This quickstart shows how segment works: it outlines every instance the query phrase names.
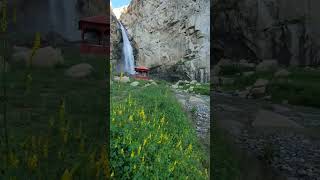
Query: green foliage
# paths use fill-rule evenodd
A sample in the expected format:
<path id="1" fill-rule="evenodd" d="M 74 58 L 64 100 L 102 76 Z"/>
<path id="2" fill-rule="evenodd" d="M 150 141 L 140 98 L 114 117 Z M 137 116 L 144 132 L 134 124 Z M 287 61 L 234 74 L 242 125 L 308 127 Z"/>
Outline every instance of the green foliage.
<path id="1" fill-rule="evenodd" d="M 112 105 L 111 106 L 111 169 L 113 178 L 118 179 L 153 179 L 157 178 L 170 179 L 208 179 L 208 172 L 203 166 L 203 162 L 205 161 L 203 152 L 197 140 L 196 134 L 181 107 L 167 87 L 163 86 L 150 86 L 147 88 L 131 87 L 122 83 L 120 87 L 116 85 L 111 88 Z"/>
<path id="2" fill-rule="evenodd" d="M 64 53 L 65 61 L 65 66 L 52 69 L 29 69 L 28 73 L 32 74 L 32 87 L 27 94 L 24 93 L 27 85 L 26 74 L 23 67 L 14 66 L 7 77 L 9 102 L 8 100 L 8 126 L 10 130 L 10 144 L 9 155 L 5 156 L 5 144 L 1 138 L 0 145 L 0 165 L 1 179 L 8 179 L 12 178 L 21 179 L 29 178 L 30 179 L 70 179 L 70 175 L 73 179 L 106 179 L 107 174 L 109 177 L 109 163 L 106 150 L 105 139 L 106 130 L 105 119 L 105 99 L 100 97 L 105 97 L 105 63 L 104 59 L 94 58 L 82 61 L 90 63 L 96 69 L 96 76 L 85 79 L 79 80 L 68 78 L 64 75 L 65 69 L 73 65 L 80 63 L 81 59 L 78 52 L 78 49 L 66 48 Z M 5 170 L 7 166 L 5 162 L 6 156 L 9 160 L 9 169 Z"/>
<path id="3" fill-rule="evenodd" d="M 211 162 L 211 163 L 213 167 L 213 179 L 226 180 L 232 180 L 239 179 L 241 173 L 240 169 L 240 164 L 239 160 L 233 151 L 233 148 L 230 146 L 229 141 L 224 135 L 223 132 L 216 128 L 213 131 L 214 142 L 213 147 L 213 162 Z"/>
<path id="4" fill-rule="evenodd" d="M 194 93 L 198 94 L 207 95 L 209 96 L 210 94 L 210 85 L 208 84 L 202 84 L 199 86 L 194 86 Z"/>

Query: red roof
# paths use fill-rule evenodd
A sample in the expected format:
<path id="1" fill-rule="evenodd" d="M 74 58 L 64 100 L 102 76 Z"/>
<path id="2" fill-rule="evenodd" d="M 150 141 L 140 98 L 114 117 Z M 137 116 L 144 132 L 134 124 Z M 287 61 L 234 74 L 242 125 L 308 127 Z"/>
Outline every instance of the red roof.
<path id="1" fill-rule="evenodd" d="M 136 69 L 134 70 L 140 71 L 138 70 L 143 71 L 149 71 L 149 68 L 148 68 L 144 66 L 139 66 L 134 68 Z"/>
<path id="2" fill-rule="evenodd" d="M 110 18 L 109 20 L 108 16 L 102 15 L 98 16 L 95 16 L 83 18 L 79 21 L 82 22 L 80 21 L 85 22 L 100 24 L 108 25 L 110 22 Z"/>

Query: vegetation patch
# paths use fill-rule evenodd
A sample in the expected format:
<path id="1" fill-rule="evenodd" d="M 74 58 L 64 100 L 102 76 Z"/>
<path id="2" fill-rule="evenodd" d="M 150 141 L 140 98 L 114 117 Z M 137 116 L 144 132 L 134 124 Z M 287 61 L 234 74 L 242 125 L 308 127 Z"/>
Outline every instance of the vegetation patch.
<path id="1" fill-rule="evenodd" d="M 168 87 L 164 86 L 135 87 L 125 84 L 121 84 L 113 83 L 111 90 L 112 103 L 111 109 L 111 176 L 115 179 L 125 179 L 129 178 L 136 179 L 155 179 L 159 178 L 168 179 L 208 179 L 207 167 L 204 167 L 205 162 L 204 153 L 199 143 L 195 132 L 191 124 L 181 106 L 176 100 Z"/>
<path id="2" fill-rule="evenodd" d="M 1 137 L 0 149 L 1 155 L 0 168 L 1 172 L 0 177 L 7 179 L 24 179 L 27 177 L 31 179 L 61 179 L 62 177 L 72 179 L 105 179 L 109 172 L 108 152 L 106 152 L 106 105 L 107 103 L 105 99 L 106 93 L 105 71 L 106 63 L 104 58 L 81 58 L 79 55 L 79 49 L 71 47 L 63 49 L 65 61 L 65 65 L 55 68 L 47 69 L 35 68 L 31 69 L 27 72 L 25 67 L 20 67 L 12 66 L 11 70 L 7 73 L 7 94 L 8 98 L 7 109 L 7 115 L 9 142 L 9 148 L 4 142 L 3 137 Z M 73 79 L 65 76 L 64 72 L 71 66 L 83 62 L 91 64 L 95 69 L 95 74 L 87 78 L 81 79 Z M 0 119 L 2 127 L 3 119 L 3 115 Z M 3 135 L 3 127 L 0 131 Z"/>

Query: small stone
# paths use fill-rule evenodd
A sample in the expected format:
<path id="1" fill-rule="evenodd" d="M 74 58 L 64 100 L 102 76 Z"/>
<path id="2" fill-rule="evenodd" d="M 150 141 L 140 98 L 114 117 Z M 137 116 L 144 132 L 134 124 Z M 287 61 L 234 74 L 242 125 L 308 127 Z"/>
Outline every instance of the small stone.
<path id="1" fill-rule="evenodd" d="M 195 80 L 193 80 L 189 83 L 193 85 L 197 83 L 197 81 Z"/>
<path id="2" fill-rule="evenodd" d="M 137 81 L 135 81 L 130 84 L 130 85 L 134 87 L 138 86 L 139 84 L 139 82 Z"/>
<path id="3" fill-rule="evenodd" d="M 249 72 L 245 72 L 241 73 L 243 74 L 243 76 L 247 77 L 251 76 L 256 72 L 250 71 Z"/>
<path id="4" fill-rule="evenodd" d="M 259 79 L 255 82 L 254 87 L 260 87 L 267 86 L 269 82 L 269 80 L 263 79 Z"/>
<path id="5" fill-rule="evenodd" d="M 178 85 L 175 84 L 171 86 L 172 88 L 177 89 L 178 89 Z"/>
<path id="6" fill-rule="evenodd" d="M 65 72 L 66 75 L 73 78 L 83 78 L 88 76 L 93 72 L 93 68 L 90 64 L 84 63 L 80 63 L 82 64 L 78 64 L 71 67 Z"/>
<path id="7" fill-rule="evenodd" d="M 278 70 L 274 75 L 276 77 L 287 77 L 291 74 L 290 73 L 289 71 L 285 69 L 280 69 L 282 70 Z"/>

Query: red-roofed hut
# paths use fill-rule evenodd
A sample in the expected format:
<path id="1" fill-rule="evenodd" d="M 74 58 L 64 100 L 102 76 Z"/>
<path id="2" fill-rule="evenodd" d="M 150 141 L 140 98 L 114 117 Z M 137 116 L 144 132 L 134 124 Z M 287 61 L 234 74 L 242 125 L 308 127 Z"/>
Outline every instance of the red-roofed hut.
<path id="1" fill-rule="evenodd" d="M 135 79 L 147 80 L 151 79 L 148 77 L 148 74 L 150 70 L 149 68 L 142 66 L 137 66 L 139 67 L 135 67 L 135 69 L 136 73 L 134 77 L 135 77 Z"/>
<path id="2" fill-rule="evenodd" d="M 82 42 L 80 45 L 80 51 L 81 53 L 90 54 L 106 54 L 106 56 L 109 52 L 109 46 L 110 20 L 108 16 L 102 15 L 100 16 L 96 16 L 88 17 L 84 18 L 79 21 L 79 28 L 82 32 Z"/>

